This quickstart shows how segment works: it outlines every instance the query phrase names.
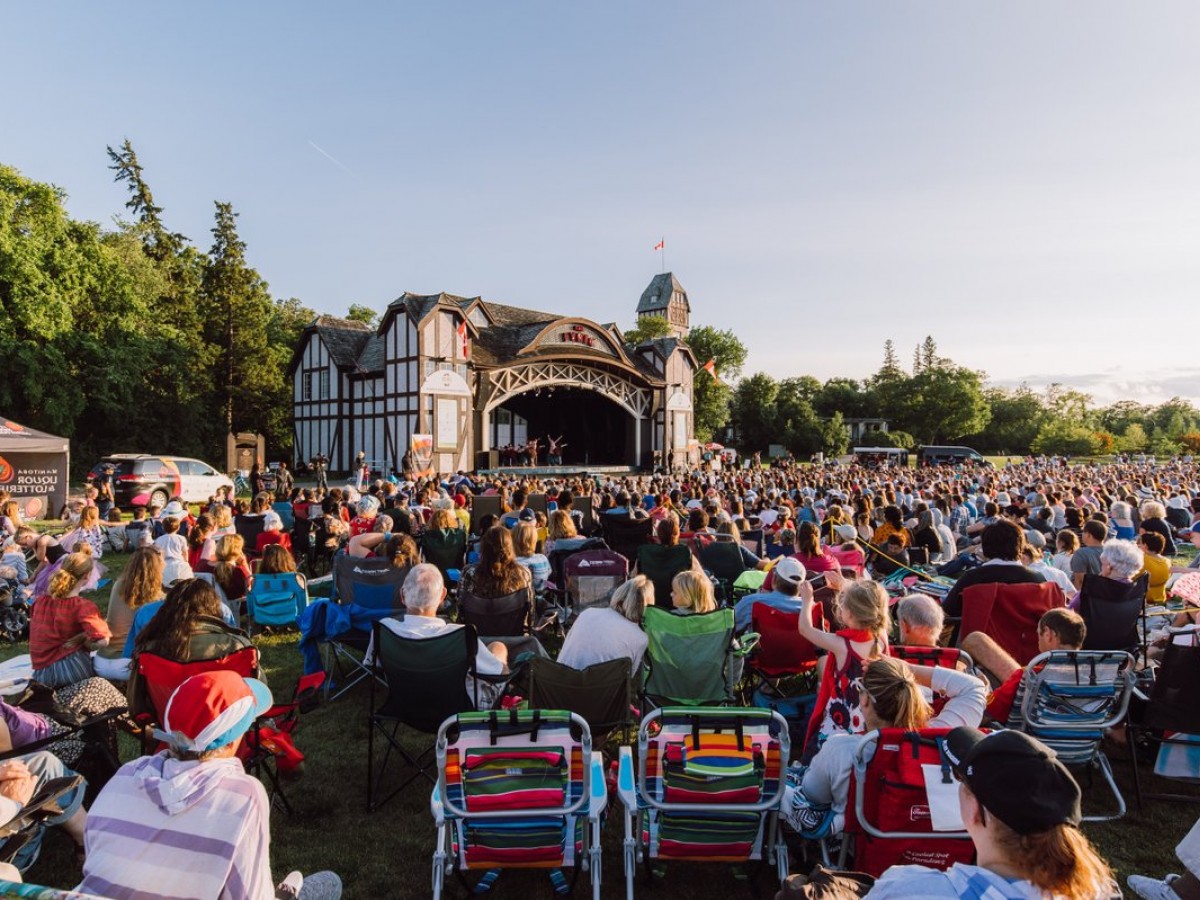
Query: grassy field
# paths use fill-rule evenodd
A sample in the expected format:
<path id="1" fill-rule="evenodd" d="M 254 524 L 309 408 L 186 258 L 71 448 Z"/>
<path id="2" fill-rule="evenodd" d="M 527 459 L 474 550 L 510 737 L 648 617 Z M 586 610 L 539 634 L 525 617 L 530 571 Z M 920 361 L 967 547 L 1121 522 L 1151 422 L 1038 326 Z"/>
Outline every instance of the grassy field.
<path id="1" fill-rule="evenodd" d="M 277 879 L 292 869 L 307 871 L 329 868 L 339 872 L 346 884 L 346 898 L 416 898 L 429 896 L 430 857 L 434 835 L 427 786 L 415 784 L 374 814 L 365 812 L 368 690 L 365 686 L 305 716 L 296 734 L 297 744 L 307 755 L 303 777 L 286 788 L 295 811 L 291 817 L 279 810 L 272 814 L 272 862 Z M 1122 821 L 1086 825 L 1085 830 L 1121 875 L 1144 872 L 1158 875 L 1179 868 L 1172 849 L 1198 816 L 1191 806 L 1149 801 L 1142 812 L 1134 808 L 1128 762 L 1119 747 L 1109 753 L 1132 810 Z M 735 881 L 727 865 L 671 865 L 663 882 L 648 888 L 639 880 L 636 890 L 640 895 L 715 898 L 752 895 L 744 882 Z M 302 669 L 295 635 L 276 635 L 259 640 L 269 683 L 279 697 L 288 697 Z M 29 881 L 59 887 L 72 887 L 80 874 L 70 855 L 69 839 L 59 833 L 49 834 L 41 860 L 28 874 Z M 624 897 L 620 847 L 622 823 L 619 805 L 611 807 L 605 830 L 604 897 Z M 537 871 L 505 873 L 491 892 L 498 897 L 532 897 L 553 895 L 545 873 Z M 1090 787 L 1084 780 L 1086 811 L 1108 799 L 1101 781 Z M 104 556 L 112 577 L 125 564 L 124 556 Z M 27 652 L 27 644 L 6 646 L 0 658 Z M 138 751 L 133 739 L 123 740 L 123 757 L 132 758 Z M 769 873 L 763 873 L 758 883 L 768 898 L 771 894 Z M 1143 782 L 1164 787 L 1143 764 Z M 103 609 L 107 601 L 107 587 L 94 595 Z M 452 882 L 450 896 L 461 896 L 464 892 Z"/>

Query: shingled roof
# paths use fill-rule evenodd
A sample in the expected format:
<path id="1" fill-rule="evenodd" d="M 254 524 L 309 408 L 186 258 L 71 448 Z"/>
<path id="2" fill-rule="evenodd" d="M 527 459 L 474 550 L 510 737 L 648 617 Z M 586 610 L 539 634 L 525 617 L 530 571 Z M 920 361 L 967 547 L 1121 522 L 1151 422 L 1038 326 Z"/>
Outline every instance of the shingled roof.
<path id="1" fill-rule="evenodd" d="M 372 335 L 372 329 L 366 323 L 323 315 L 315 320 L 314 325 L 330 355 L 338 367 L 354 369 L 359 365 L 359 358 L 364 346 Z"/>
<path id="2" fill-rule="evenodd" d="M 675 291 L 684 295 L 686 303 L 686 292 L 680 283 L 670 271 L 655 276 L 641 296 L 637 309 L 637 313 L 655 313 L 666 309 Z"/>

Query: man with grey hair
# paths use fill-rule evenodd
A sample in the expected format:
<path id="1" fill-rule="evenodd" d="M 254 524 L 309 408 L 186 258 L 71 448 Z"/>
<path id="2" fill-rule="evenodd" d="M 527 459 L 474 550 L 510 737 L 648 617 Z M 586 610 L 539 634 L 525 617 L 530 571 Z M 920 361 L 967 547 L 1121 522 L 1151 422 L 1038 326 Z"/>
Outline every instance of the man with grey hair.
<path id="1" fill-rule="evenodd" d="M 944 613 L 940 605 L 930 596 L 918 593 L 904 596 L 896 603 L 896 615 L 899 623 L 900 643 L 905 646 L 926 647 L 936 647 L 944 625 Z"/>
<path id="2" fill-rule="evenodd" d="M 425 563 L 414 566 L 407 575 L 401 589 L 406 614 L 402 621 L 391 617 L 382 619 L 380 624 L 399 636 L 408 639 L 425 639 L 439 636 L 447 632 L 461 629 L 464 625 L 450 623 L 438 617 L 437 612 L 447 594 L 441 573 L 434 565 Z M 508 648 L 504 643 L 497 641 L 486 645 L 479 640 L 476 655 L 476 672 L 481 675 L 498 675 L 508 672 Z M 481 682 L 479 694 L 479 707 L 486 709 L 492 693 Z M 374 647 L 370 646 L 366 657 L 367 661 L 374 660 Z M 468 680 L 468 693 L 475 697 L 475 685 Z"/>

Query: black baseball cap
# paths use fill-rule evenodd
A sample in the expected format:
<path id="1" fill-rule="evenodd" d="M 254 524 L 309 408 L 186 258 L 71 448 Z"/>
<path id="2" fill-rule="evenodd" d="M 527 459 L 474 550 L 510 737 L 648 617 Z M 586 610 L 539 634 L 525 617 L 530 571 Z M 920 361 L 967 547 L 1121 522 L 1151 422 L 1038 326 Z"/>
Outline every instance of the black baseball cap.
<path id="1" fill-rule="evenodd" d="M 1078 825 L 1081 819 L 1081 793 L 1077 782 L 1051 749 L 1022 731 L 1002 730 L 986 734 L 974 728 L 958 727 L 949 732 L 945 744 L 946 755 L 955 772 L 985 809 L 1021 835 L 1043 832 L 1060 824 Z"/>

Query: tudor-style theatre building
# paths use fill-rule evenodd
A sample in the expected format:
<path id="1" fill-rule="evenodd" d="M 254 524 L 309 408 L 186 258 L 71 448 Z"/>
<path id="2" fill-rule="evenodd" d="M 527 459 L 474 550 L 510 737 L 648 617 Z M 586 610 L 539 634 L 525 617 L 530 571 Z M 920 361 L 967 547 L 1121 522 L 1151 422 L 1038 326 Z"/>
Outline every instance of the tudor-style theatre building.
<path id="1" fill-rule="evenodd" d="M 656 461 L 682 466 L 695 451 L 691 393 L 698 363 L 686 343 L 690 314 L 687 294 L 672 273 L 662 273 L 652 280 L 637 304 L 637 315 L 662 315 L 671 325 L 672 335 L 630 346 L 615 325 L 446 294 L 401 296 L 389 305 L 377 327 L 321 315 L 304 331 L 289 368 L 294 384 L 295 460 L 305 462 L 324 453 L 332 471 L 347 471 L 360 451 L 375 470 L 399 470 L 403 454 L 413 445 L 428 447 L 431 438 L 434 469 L 441 472 L 498 467 L 498 449 L 540 439 L 539 463 L 544 465 L 547 438 L 562 438 L 564 467 L 648 467 Z"/>

